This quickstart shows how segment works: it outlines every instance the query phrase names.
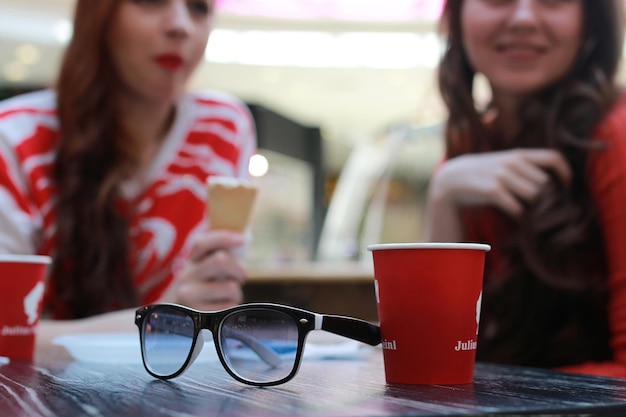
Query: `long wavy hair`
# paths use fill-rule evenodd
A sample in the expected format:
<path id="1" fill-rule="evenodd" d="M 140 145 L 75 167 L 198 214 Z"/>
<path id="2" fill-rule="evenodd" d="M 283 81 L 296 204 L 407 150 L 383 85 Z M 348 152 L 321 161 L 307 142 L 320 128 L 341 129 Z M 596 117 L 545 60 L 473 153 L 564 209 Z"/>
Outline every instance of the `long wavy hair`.
<path id="1" fill-rule="evenodd" d="M 464 0 L 447 0 L 442 17 L 442 28 L 447 38 L 447 47 L 439 67 L 439 87 L 448 112 L 445 135 L 447 157 L 452 158 L 463 154 L 502 150 L 506 148 L 548 148 L 560 150 L 566 157 L 573 171 L 573 181 L 568 188 L 554 180 L 542 190 L 538 200 L 528 207 L 521 219 L 515 220 L 494 209 L 484 208 L 477 211 L 501 217 L 514 233 L 499 242 L 491 242 L 503 256 L 504 271 L 497 276 L 489 261 L 486 266 L 481 329 L 477 355 L 479 359 L 540 366 L 557 366 L 610 358 L 606 279 L 607 271 L 601 230 L 585 173 L 587 158 L 590 152 L 602 152 L 592 139 L 594 129 L 610 109 L 618 95 L 614 81 L 622 50 L 622 11 L 616 0 L 583 0 L 584 32 L 577 60 L 563 78 L 525 100 L 518 112 L 523 127 L 512 143 L 504 144 L 495 128 L 484 122 L 486 109 L 477 108 L 472 94 L 476 74 L 464 52 L 461 35 L 461 11 Z"/>
<path id="2" fill-rule="evenodd" d="M 138 305 L 138 297 L 128 266 L 129 240 L 127 218 L 117 204 L 120 182 L 130 176 L 138 160 L 139 150 L 125 134 L 117 117 L 116 96 L 120 83 L 110 56 L 105 34 L 121 0 L 94 1 L 90 0 L 77 0 L 74 19 L 74 33 L 65 53 L 56 87 L 60 135 L 54 169 L 54 178 L 58 192 L 56 234 L 56 245 L 49 284 L 52 295 L 47 306 L 51 315 L 58 318 L 80 318 L 115 309 Z"/>

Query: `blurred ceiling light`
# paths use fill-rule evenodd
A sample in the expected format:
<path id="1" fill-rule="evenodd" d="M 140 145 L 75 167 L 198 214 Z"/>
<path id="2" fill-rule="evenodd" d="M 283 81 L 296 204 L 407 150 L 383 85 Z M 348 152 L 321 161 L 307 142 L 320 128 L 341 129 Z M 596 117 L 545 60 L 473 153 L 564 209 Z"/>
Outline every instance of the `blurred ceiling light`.
<path id="1" fill-rule="evenodd" d="M 31 65 L 35 64 L 39 62 L 41 53 L 39 48 L 31 44 L 22 44 L 17 47 L 15 51 L 16 57 L 18 61 L 24 65 Z"/>
<path id="2" fill-rule="evenodd" d="M 265 175 L 268 171 L 269 167 L 269 162 L 265 156 L 259 154 L 255 154 L 250 158 L 249 165 L 249 172 L 251 176 L 256 177 L 261 177 Z"/>
<path id="3" fill-rule="evenodd" d="M 432 68 L 436 66 L 442 50 L 442 44 L 435 33 L 346 32 L 274 31 L 216 29 L 211 36 L 206 52 L 206 61 L 220 63 L 237 63 L 246 65 L 333 68 L 380 68 L 403 69 L 419 67 Z"/>
<path id="4" fill-rule="evenodd" d="M 67 43 L 70 39 L 72 35 L 73 31 L 73 25 L 69 20 L 63 19 L 58 21 L 54 25 L 54 36 L 57 41 L 63 44 Z"/>
<path id="5" fill-rule="evenodd" d="M 18 82 L 25 81 L 29 74 L 28 67 L 17 61 L 13 61 L 6 64 L 3 69 L 3 75 L 6 80 L 10 82 Z"/>

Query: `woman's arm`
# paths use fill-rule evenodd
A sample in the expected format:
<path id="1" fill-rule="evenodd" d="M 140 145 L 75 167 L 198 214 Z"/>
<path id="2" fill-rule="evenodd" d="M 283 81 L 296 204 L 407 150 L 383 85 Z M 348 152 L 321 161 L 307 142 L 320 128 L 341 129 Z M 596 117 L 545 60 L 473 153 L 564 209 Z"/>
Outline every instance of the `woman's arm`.
<path id="1" fill-rule="evenodd" d="M 519 216 L 523 211 L 526 203 L 535 199 L 546 182 L 550 180 L 548 170 L 553 171 L 565 184 L 570 181 L 571 171 L 567 162 L 561 154 L 553 150 L 543 149 L 515 149 L 504 151 L 463 155 L 446 161 L 439 167 L 432 178 L 427 201 L 427 229 L 426 241 L 446 241 L 455 242 L 463 240 L 464 235 L 459 214 L 460 209 L 464 206 L 480 205 L 497 207 L 513 217 Z"/>
<path id="2" fill-rule="evenodd" d="M 608 282 L 609 296 L 608 313 L 609 327 L 611 334 L 610 345 L 613 351 L 613 361 L 599 363 L 588 363 L 567 367 L 562 370 L 581 373 L 626 377 L 626 255 L 626 211 L 623 206 L 626 195 L 626 106 L 611 116 L 597 135 L 606 146 L 605 150 L 591 152 L 588 161 L 588 174 L 592 197 L 596 204 L 604 237 L 606 258 L 608 269 Z"/>
<path id="3" fill-rule="evenodd" d="M 27 254 L 35 254 L 34 238 L 39 221 L 33 205 L 30 200 L 26 180 L 23 176 L 13 149 L 5 138 L 0 133 L 0 206 L 3 210 L 0 210 L 0 253 Z"/>
<path id="4" fill-rule="evenodd" d="M 65 357 L 69 358 L 68 354 L 63 347 L 54 344 L 53 342 L 56 337 L 69 334 L 86 333 L 115 332 L 133 332 L 138 334 L 138 330 L 134 324 L 135 308 L 132 308 L 98 315 L 87 318 L 74 320 L 51 320 L 45 319 L 40 321 L 37 331 L 35 352 L 36 362 L 43 359 L 48 360 L 52 357 Z"/>
<path id="5" fill-rule="evenodd" d="M 459 242 L 464 240 L 464 235 L 459 210 L 450 197 L 446 195 L 445 191 L 440 190 L 441 186 L 438 184 L 434 186 L 431 185 L 428 196 L 426 210 L 426 230 L 425 241 L 436 242 Z"/>

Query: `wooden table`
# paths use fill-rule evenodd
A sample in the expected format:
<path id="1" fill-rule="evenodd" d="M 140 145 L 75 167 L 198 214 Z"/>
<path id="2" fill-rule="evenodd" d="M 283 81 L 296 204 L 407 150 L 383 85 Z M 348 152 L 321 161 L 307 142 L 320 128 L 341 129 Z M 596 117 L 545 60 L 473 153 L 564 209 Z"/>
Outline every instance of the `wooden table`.
<path id="1" fill-rule="evenodd" d="M 312 262 L 304 263 L 258 267 L 249 268 L 248 279 L 244 287 L 245 302 L 272 302 L 291 305 L 326 314 L 335 314 L 351 316 L 374 322 L 378 321 L 375 297 L 373 267 L 372 263 L 352 262 Z"/>
<path id="2" fill-rule="evenodd" d="M 167 382 L 154 379 L 145 372 L 141 364 L 101 364 L 81 362 L 64 363 L 54 360 L 34 366 L 27 363 L 14 362 L 0 367 L 0 415 L 4 417 L 44 417 L 71 416 L 110 417 L 160 417 L 228 416 L 232 417 L 331 416 L 341 417 L 360 416 L 428 416 L 505 415 L 578 416 L 601 415 L 626 416 L 626 380 L 575 375 L 543 370 L 478 363 L 474 384 L 451 386 L 394 386 L 385 384 L 381 350 L 377 348 L 359 359 L 347 360 L 308 360 L 303 362 L 299 373 L 292 381 L 277 387 L 259 388 L 243 385 L 231 379 L 218 363 L 195 364 L 183 376 Z"/>

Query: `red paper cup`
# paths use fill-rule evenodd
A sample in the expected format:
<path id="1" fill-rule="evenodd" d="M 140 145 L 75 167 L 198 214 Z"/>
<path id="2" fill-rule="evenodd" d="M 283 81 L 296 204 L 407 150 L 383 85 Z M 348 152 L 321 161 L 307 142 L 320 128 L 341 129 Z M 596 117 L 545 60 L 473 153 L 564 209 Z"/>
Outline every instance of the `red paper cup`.
<path id="1" fill-rule="evenodd" d="M 51 261 L 50 257 L 34 255 L 0 255 L 0 355 L 16 359 L 23 359 L 32 361 L 34 357 L 36 331 L 40 316 L 47 267 Z"/>
<path id="2" fill-rule="evenodd" d="M 399 243 L 370 245 L 368 249 L 373 253 L 376 296 L 381 331 L 386 381 L 390 383 L 407 384 L 464 384 L 473 382 L 475 358 L 482 293 L 485 254 L 491 247 L 485 244 L 457 243 Z"/>

